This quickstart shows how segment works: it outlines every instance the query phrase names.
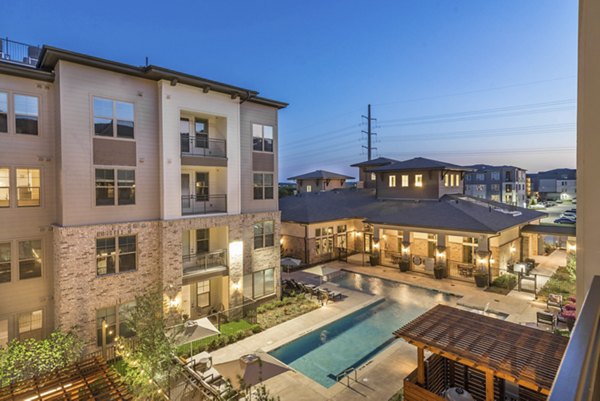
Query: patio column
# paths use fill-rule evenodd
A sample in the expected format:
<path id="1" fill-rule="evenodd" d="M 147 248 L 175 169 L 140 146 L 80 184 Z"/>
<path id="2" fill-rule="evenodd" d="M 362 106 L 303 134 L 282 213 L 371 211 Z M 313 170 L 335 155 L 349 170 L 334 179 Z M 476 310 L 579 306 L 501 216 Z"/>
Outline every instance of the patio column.
<path id="1" fill-rule="evenodd" d="M 493 371 L 489 370 L 487 371 L 486 372 L 486 401 L 494 401 L 494 376 Z"/>
<path id="2" fill-rule="evenodd" d="M 417 384 L 422 385 L 426 384 L 425 383 L 425 376 L 424 355 L 424 348 L 418 346 L 417 351 Z"/>

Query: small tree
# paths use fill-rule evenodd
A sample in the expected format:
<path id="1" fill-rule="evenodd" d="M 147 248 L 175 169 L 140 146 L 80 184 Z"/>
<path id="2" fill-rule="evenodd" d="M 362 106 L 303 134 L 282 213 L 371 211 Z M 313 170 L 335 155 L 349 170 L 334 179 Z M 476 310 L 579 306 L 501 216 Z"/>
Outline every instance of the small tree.
<path id="1" fill-rule="evenodd" d="M 162 292 L 158 289 L 154 289 L 140 296 L 136 296 L 136 305 L 130 308 L 127 321 L 130 329 L 135 333 L 135 337 L 131 339 L 117 338 L 117 351 L 127 365 L 124 378 L 138 399 L 149 400 L 164 399 L 160 391 L 170 388 L 170 381 L 172 376 L 177 373 L 178 366 L 173 363 L 173 359 L 176 353 L 175 337 L 177 333 L 169 329 L 164 314 L 164 304 Z"/>
<path id="2" fill-rule="evenodd" d="M 73 332 L 54 331 L 45 340 L 28 339 L 20 341 L 15 339 L 9 342 L 5 349 L 0 346 L 0 388 L 12 382 L 28 379 L 65 367 L 75 362 L 81 357 L 83 343 Z"/>

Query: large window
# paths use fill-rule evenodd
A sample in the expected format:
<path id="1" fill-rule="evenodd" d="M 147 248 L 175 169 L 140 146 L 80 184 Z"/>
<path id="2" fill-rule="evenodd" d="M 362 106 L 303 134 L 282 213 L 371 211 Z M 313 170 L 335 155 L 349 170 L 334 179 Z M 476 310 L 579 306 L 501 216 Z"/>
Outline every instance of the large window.
<path id="1" fill-rule="evenodd" d="M 3 319 L 1 320 L 0 321 L 0 348 L 5 347 L 8 343 L 9 338 L 8 335 L 8 321 L 7 319 Z"/>
<path id="2" fill-rule="evenodd" d="M 253 150 L 258 151 L 273 152 L 273 127 L 268 125 L 252 124 L 253 142 Z"/>
<path id="3" fill-rule="evenodd" d="M 431 258 L 435 258 L 436 254 L 437 240 L 437 234 L 428 234 L 428 257 Z"/>
<path id="4" fill-rule="evenodd" d="M 18 325 L 19 339 L 23 340 L 29 338 L 42 339 L 43 319 L 43 310 L 37 310 L 32 312 L 20 314 L 18 317 Z"/>
<path id="5" fill-rule="evenodd" d="M 317 228 L 315 231 L 315 250 L 316 254 L 328 254 L 333 252 L 334 234 L 333 227 L 324 227 L 322 228 Z"/>
<path id="6" fill-rule="evenodd" d="M 196 201 L 208 201 L 210 192 L 209 187 L 209 172 L 196 172 L 195 176 L 196 176 L 195 186 L 196 196 Z"/>
<path id="7" fill-rule="evenodd" d="M 423 185 L 423 176 L 421 174 L 417 174 L 416 176 L 415 174 L 415 187 L 422 187 Z"/>
<path id="8" fill-rule="evenodd" d="M 274 294 L 275 292 L 274 269 L 271 268 L 263 270 L 244 276 L 244 295 L 249 298 L 255 299 Z"/>
<path id="9" fill-rule="evenodd" d="M 38 135 L 38 98 L 33 96 L 19 95 L 15 95 L 14 98 L 16 133 L 21 134 L 34 135 Z"/>
<path id="10" fill-rule="evenodd" d="M 491 179 L 496 181 L 500 180 L 500 172 L 496 171 L 492 171 L 491 174 Z"/>
<path id="11" fill-rule="evenodd" d="M 254 224 L 254 249 L 269 247 L 274 246 L 274 221 L 266 221 Z"/>
<path id="12" fill-rule="evenodd" d="M 254 173 L 254 200 L 269 199 L 273 199 L 274 191 L 273 174 L 259 173 Z"/>
<path id="13" fill-rule="evenodd" d="M 463 237 L 463 248 L 462 263 L 475 264 L 476 258 L 476 252 L 478 244 L 478 239 L 471 237 Z"/>
<path id="14" fill-rule="evenodd" d="M 116 170 L 116 175 L 114 169 L 95 169 L 96 201 L 97 206 L 115 205 L 116 200 L 118 205 L 128 205 L 135 204 L 135 170 Z M 115 189 L 117 189 L 118 199 L 115 198 Z M 116 183 L 115 176 L 117 177 Z"/>
<path id="15" fill-rule="evenodd" d="M 99 276 L 121 272 L 136 270 L 137 266 L 137 249 L 136 236 L 120 236 L 122 237 L 101 238 L 97 238 L 96 243 L 97 275 Z"/>
<path id="16" fill-rule="evenodd" d="M 336 243 L 336 247 L 346 249 L 347 247 L 347 225 L 338 225 L 337 228 Z"/>
<path id="17" fill-rule="evenodd" d="M 10 207 L 10 168 L 0 168 L 0 207 Z"/>
<path id="18" fill-rule="evenodd" d="M 128 338 L 134 336 L 135 334 L 131 328 L 129 322 L 132 308 L 135 306 L 135 301 L 121 304 L 120 305 L 103 308 L 96 310 L 97 345 L 102 347 L 102 342 L 103 324 L 105 323 L 106 344 L 111 344 L 117 336 Z"/>
<path id="19" fill-rule="evenodd" d="M 209 239 L 210 238 L 209 233 L 209 229 L 197 229 L 196 232 L 196 253 L 199 254 L 208 253 L 210 248 Z"/>
<path id="20" fill-rule="evenodd" d="M 208 148 L 209 146 L 208 142 L 209 134 L 209 125 L 208 120 L 205 119 L 195 118 L 194 122 L 195 136 L 196 134 L 195 141 L 195 147 L 200 148 Z"/>
<path id="21" fill-rule="evenodd" d="M 196 301 L 197 307 L 203 308 L 210 306 L 210 283 L 209 279 L 204 281 L 201 281 L 197 283 Z"/>
<path id="22" fill-rule="evenodd" d="M 0 133 L 7 133 L 8 131 L 8 97 L 7 93 L 3 92 L 0 92 Z"/>
<path id="23" fill-rule="evenodd" d="M 42 265 L 42 244 L 41 240 L 30 240 L 26 241 L 19 241 L 18 245 L 19 249 L 19 280 L 41 277 Z"/>
<path id="24" fill-rule="evenodd" d="M 40 206 L 40 169 L 26 168 L 16 168 L 17 180 L 17 206 L 22 207 Z"/>
<path id="25" fill-rule="evenodd" d="M 390 175 L 389 178 L 389 187 L 396 187 L 396 175 Z"/>
<path id="26" fill-rule="evenodd" d="M 9 282 L 11 281 L 11 242 L 5 242 L 0 244 L 0 283 Z"/>
<path id="27" fill-rule="evenodd" d="M 402 187 L 408 187 L 409 185 L 409 176 L 407 175 L 402 175 L 401 178 L 401 183 Z"/>
<path id="28" fill-rule="evenodd" d="M 134 139 L 134 104 L 129 102 L 113 101 L 113 100 L 94 97 L 93 101 L 94 105 L 94 129 L 95 135 L 99 136 L 114 137 L 125 138 Z"/>

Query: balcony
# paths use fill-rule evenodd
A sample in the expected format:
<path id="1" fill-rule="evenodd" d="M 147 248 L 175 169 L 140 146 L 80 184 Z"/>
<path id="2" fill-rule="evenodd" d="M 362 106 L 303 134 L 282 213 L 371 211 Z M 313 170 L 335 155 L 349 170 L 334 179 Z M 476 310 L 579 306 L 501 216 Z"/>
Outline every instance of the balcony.
<path id="1" fill-rule="evenodd" d="M 33 67 L 37 66 L 38 59 L 41 51 L 41 47 L 26 44 L 10 40 L 7 38 L 0 38 L 0 60 L 17 64 Z"/>
<path id="2" fill-rule="evenodd" d="M 192 278 L 220 275 L 227 275 L 228 266 L 227 259 L 227 251 L 224 249 L 206 253 L 185 255 L 184 254 L 182 264 L 184 281 Z"/>
<path id="3" fill-rule="evenodd" d="M 225 160 L 226 162 L 227 153 L 226 140 L 222 139 L 210 138 L 205 135 L 192 135 L 185 133 L 180 134 L 182 164 L 205 164 L 206 161 L 202 162 L 198 159 L 205 158 L 212 158 L 221 159 L 220 161 L 216 161 L 216 165 L 226 165 Z"/>
<path id="4" fill-rule="evenodd" d="M 216 194 L 214 195 L 188 195 L 182 196 L 182 201 L 181 205 L 182 215 L 186 216 L 189 215 L 202 215 L 216 213 L 227 213 L 227 194 Z"/>

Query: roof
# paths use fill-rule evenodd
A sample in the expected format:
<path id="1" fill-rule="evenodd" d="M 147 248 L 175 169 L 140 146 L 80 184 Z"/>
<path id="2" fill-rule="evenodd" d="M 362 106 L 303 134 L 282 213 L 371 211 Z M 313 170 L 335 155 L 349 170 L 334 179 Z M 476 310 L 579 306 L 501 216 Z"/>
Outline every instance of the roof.
<path id="1" fill-rule="evenodd" d="M 439 170 L 437 169 L 449 170 L 470 171 L 471 169 L 467 167 L 464 167 L 450 163 L 419 157 L 403 161 L 399 161 L 379 167 L 371 169 L 370 171 L 375 172 L 399 171 L 408 170 Z"/>
<path id="2" fill-rule="evenodd" d="M 69 366 L 41 376 L 19 382 L 0 388 L 0 401 L 32 399 L 49 401 L 56 400 L 87 400 L 91 399 L 104 400 L 133 400 L 134 398 L 129 392 L 127 387 L 123 384 L 115 370 L 109 367 L 103 359 L 96 357 L 83 360 Z"/>
<path id="3" fill-rule="evenodd" d="M 353 179 L 354 177 L 349 176 L 337 173 L 327 171 L 323 170 L 316 170 L 311 172 L 288 178 L 288 180 L 293 180 L 316 179 Z"/>
<path id="4" fill-rule="evenodd" d="M 388 158 L 384 157 L 378 157 L 378 158 L 361 162 L 357 163 L 351 165 L 351 167 L 359 167 L 376 166 L 380 166 L 388 164 L 395 162 L 398 162 L 398 160 Z"/>
<path id="5" fill-rule="evenodd" d="M 523 227 L 521 231 L 525 233 L 533 233 L 549 235 L 567 236 L 574 237 L 576 236 L 576 226 L 560 225 L 531 224 L 530 224 Z"/>
<path id="6" fill-rule="evenodd" d="M 344 219 L 357 218 L 363 219 L 370 223 L 385 224 L 408 227 L 451 230 L 455 231 L 489 233 L 495 234 L 508 228 L 538 220 L 548 214 L 464 195 L 446 195 L 438 200 L 378 200 L 375 195 L 375 190 L 365 190 L 345 189 L 314 193 L 304 193 L 280 199 L 281 220 L 306 224 Z"/>
<path id="7" fill-rule="evenodd" d="M 567 338 L 548 332 L 444 305 L 437 305 L 396 331 L 394 335 L 407 341 L 412 344 L 426 349 L 436 354 L 455 360 L 460 359 L 461 363 L 471 363 L 481 370 L 492 370 L 495 376 L 510 380 L 545 394 L 549 393 L 568 342 Z"/>
<path id="8" fill-rule="evenodd" d="M 556 169 L 537 173 L 537 179 L 551 179 L 576 180 L 576 169 L 562 168 L 558 168 L 560 169 Z"/>
<path id="9" fill-rule="evenodd" d="M 498 165 L 478 164 L 474 164 L 476 165 L 464 166 L 475 170 L 474 172 L 486 171 L 490 170 L 511 169 L 516 169 L 525 171 L 525 169 L 516 166 L 508 165 Z"/>

